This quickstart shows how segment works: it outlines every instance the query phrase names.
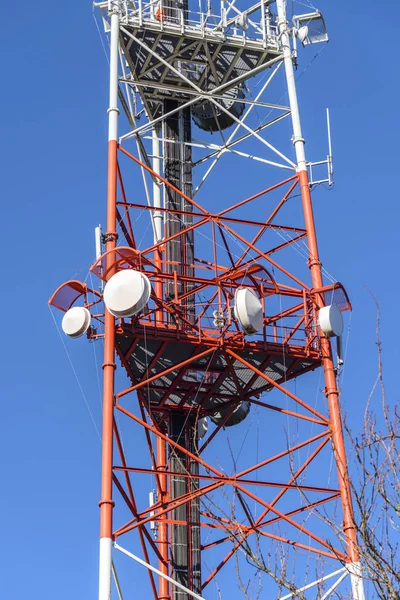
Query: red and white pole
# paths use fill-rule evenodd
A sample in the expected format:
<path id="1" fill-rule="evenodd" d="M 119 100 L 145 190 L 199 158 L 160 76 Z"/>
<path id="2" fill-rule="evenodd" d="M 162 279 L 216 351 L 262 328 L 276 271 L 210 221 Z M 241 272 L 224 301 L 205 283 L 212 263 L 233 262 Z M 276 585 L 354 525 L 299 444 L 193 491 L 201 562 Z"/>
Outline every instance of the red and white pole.
<path id="1" fill-rule="evenodd" d="M 354 600 L 364 600 L 365 596 L 359 561 L 359 555 L 348 473 L 342 422 L 340 412 L 339 395 L 330 340 L 322 335 L 321 341 L 327 400 L 329 408 L 333 447 L 337 466 L 343 513 L 343 529 L 345 536 Z M 308 242 L 309 256 L 309 264 L 313 288 L 319 288 L 323 287 L 321 264 L 319 256 L 305 152 L 305 142 L 302 134 L 290 40 L 286 11 L 286 0 L 277 0 L 278 24 L 281 45 L 283 53 L 293 131 L 293 142 L 295 149 L 297 166 Z M 316 298 L 320 309 L 324 304 L 324 299 L 322 295 Z"/>
<path id="2" fill-rule="evenodd" d="M 102 472 L 100 510 L 100 547 L 99 570 L 99 600 L 110 600 L 111 596 L 112 561 L 112 517 L 114 503 L 112 497 L 113 424 L 115 354 L 115 319 L 105 308 L 104 351 L 103 378 L 103 415 L 102 438 Z M 118 100 L 118 71 L 119 49 L 119 2 L 109 1 L 109 11 L 111 22 L 110 45 L 110 88 L 108 113 L 109 123 L 108 156 L 107 218 L 107 226 L 105 235 L 107 252 L 115 248 L 117 236 L 116 231 L 117 168 Z M 106 269 L 109 279 L 113 273 L 108 270 L 114 259 L 112 252 L 107 259 L 110 264 L 106 265 Z"/>

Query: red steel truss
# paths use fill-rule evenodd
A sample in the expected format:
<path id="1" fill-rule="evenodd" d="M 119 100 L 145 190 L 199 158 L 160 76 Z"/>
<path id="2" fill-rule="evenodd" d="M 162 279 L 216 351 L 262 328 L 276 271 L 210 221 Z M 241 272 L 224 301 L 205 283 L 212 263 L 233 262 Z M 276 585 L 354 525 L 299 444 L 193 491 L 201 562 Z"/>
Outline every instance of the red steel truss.
<path id="1" fill-rule="evenodd" d="M 353 563 L 358 559 L 334 364 L 330 341 L 319 331 L 317 314 L 320 307 L 333 301 L 344 310 L 351 308 L 346 292 L 340 284 L 323 286 L 307 173 L 302 171 L 214 214 L 183 193 L 114 141 L 109 141 L 107 230 L 105 234 L 106 251 L 92 267 L 92 272 L 105 282 L 118 270 L 128 268 L 140 269 L 151 281 L 153 294 L 143 314 L 127 319 L 116 319 L 104 309 L 101 294 L 80 281 L 69 281 L 58 288 L 49 303 L 65 312 L 79 299 L 89 310 L 99 326 L 88 331 L 88 338 L 104 338 L 104 374 L 102 492 L 100 503 L 101 536 L 119 540 L 134 530 L 139 537 L 145 562 L 150 563 L 156 556 L 159 570 L 166 575 L 171 575 L 170 533 L 172 524 L 178 523 L 216 533 L 218 537 L 201 545 L 202 553 L 227 543 L 229 549 L 200 584 L 203 590 L 251 535 L 268 538 L 323 557 Z M 245 400 L 268 411 L 315 424 L 318 433 L 230 476 L 204 456 L 239 403 Z M 135 225 L 139 214 L 155 211 L 124 185 L 123 169 L 136 165 L 183 197 L 193 210 L 169 211 L 192 219 L 187 228 L 144 249 L 139 247 Z M 235 290 L 244 284 L 257 292 L 267 306 L 274 306 L 273 298 L 285 299 L 285 306 L 273 311 L 267 310 L 262 332 L 251 338 L 245 337 L 232 313 Z M 210 234 L 214 260 L 196 257 L 189 275 L 172 273 L 164 252 L 166 242 L 205 230 Z M 168 432 L 168 415 L 175 411 L 185 414 L 186 436 L 202 417 L 215 413 L 214 399 L 230 409 L 209 436 L 193 450 L 173 440 Z M 339 500 L 342 508 L 345 547 L 337 548 L 298 519 L 333 500 Z M 324 370 L 328 415 L 323 414 L 286 387 L 286 382 L 321 366 Z M 202 505 L 200 522 L 192 522 L 190 506 L 222 488 L 233 488 L 247 518 L 247 523 L 224 516 Z M 302 484 L 301 476 L 326 447 L 333 447 L 338 473 L 339 488 Z M 121 413 L 144 431 L 151 465 L 137 464 L 125 453 L 116 418 Z M 280 252 L 302 239 L 308 243 L 311 283 L 307 284 L 280 263 Z M 273 481 L 262 477 L 262 468 L 308 447 L 308 456 L 288 479 Z M 131 476 L 154 475 L 158 494 L 156 504 L 140 508 Z M 304 226 L 285 225 L 279 221 L 282 207 L 294 195 L 302 195 Z M 270 208 L 258 221 L 236 217 L 238 210 L 262 197 Z M 172 598 L 171 585 L 161 577 L 158 583 L 149 569 L 149 581 L 155 599 Z M 264 247 L 264 233 L 275 229 L 287 233 L 287 240 L 276 246 Z M 170 480 L 175 474 L 188 480 L 187 493 L 171 498 Z M 116 355 L 131 381 L 130 386 L 117 390 L 115 384 Z M 288 401 L 283 405 L 265 402 L 262 392 L 278 389 Z M 168 454 L 174 449 L 185 463 L 185 471 L 174 472 L 169 466 Z M 130 512 L 130 518 L 114 527 L 113 512 L 122 502 Z M 299 490 L 298 505 L 287 510 L 278 502 L 292 490 Z M 281 536 L 270 528 L 280 522 L 292 526 L 293 538 Z M 261 510 L 255 520 L 247 510 L 248 499 L 258 504 Z M 221 327 L 212 326 L 214 309 L 225 315 Z M 173 510 L 186 505 L 186 521 L 176 520 Z M 188 318 L 188 300 L 195 298 L 196 318 Z M 148 527 L 151 521 L 158 525 L 158 538 L 154 540 Z M 281 194 L 274 206 L 267 202 L 273 192 Z M 258 490 L 275 490 L 267 502 Z M 237 258 L 233 243 L 242 245 L 242 254 Z M 172 284 L 174 292 L 167 300 L 165 289 Z M 193 464 L 199 465 L 199 475 L 193 476 Z M 284 355 L 285 368 L 278 367 Z M 188 557 L 191 552 L 189 534 Z"/>

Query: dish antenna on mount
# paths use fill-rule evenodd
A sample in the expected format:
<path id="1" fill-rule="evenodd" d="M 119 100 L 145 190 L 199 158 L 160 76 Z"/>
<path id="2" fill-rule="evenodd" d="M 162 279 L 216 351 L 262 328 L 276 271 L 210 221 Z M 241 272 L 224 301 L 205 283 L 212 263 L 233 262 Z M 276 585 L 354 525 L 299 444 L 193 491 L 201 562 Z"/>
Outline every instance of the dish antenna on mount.
<path id="1" fill-rule="evenodd" d="M 62 328 L 64 333 L 69 337 L 74 338 L 78 338 L 85 334 L 89 328 L 91 321 L 91 316 L 89 311 L 86 307 L 76 306 L 69 309 L 65 314 L 62 320 Z"/>
<path id="2" fill-rule="evenodd" d="M 337 345 L 337 351 L 338 365 L 340 366 L 344 364 L 342 348 L 342 336 L 344 325 L 342 313 L 339 307 L 335 304 L 331 304 L 320 309 L 318 317 L 321 330 L 328 338 L 336 337 Z"/>
<path id="3" fill-rule="evenodd" d="M 117 318 L 130 317 L 141 311 L 147 303 L 150 297 L 151 289 L 150 282 L 146 275 L 138 271 L 131 269 L 127 269 L 118 272 L 110 278 L 105 287 L 104 292 L 104 301 L 107 308 L 110 313 Z"/>
<path id="4" fill-rule="evenodd" d="M 249 28 L 249 21 L 248 16 L 246 13 L 242 13 L 237 17 L 236 21 L 237 27 L 238 25 L 241 29 L 246 30 Z"/>
<path id="5" fill-rule="evenodd" d="M 262 304 L 255 292 L 249 288 L 238 288 L 235 294 L 234 309 L 235 315 L 246 335 L 250 335 L 254 334 L 261 330 L 263 326 L 263 309 Z"/>
<path id="6" fill-rule="evenodd" d="M 296 36 L 304 46 L 328 41 L 328 35 L 324 19 L 322 15 L 319 11 L 302 15 L 293 16 L 293 22 L 296 28 Z"/>

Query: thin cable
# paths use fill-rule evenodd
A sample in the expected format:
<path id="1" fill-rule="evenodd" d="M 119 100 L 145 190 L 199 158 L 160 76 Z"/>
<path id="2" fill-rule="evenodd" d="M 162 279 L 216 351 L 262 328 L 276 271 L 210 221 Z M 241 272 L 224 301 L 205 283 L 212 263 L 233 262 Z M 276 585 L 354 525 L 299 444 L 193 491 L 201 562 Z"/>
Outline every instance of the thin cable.
<path id="1" fill-rule="evenodd" d="M 109 53 L 108 53 L 105 45 L 104 42 L 103 36 L 101 32 L 95 15 L 94 6 L 92 8 L 92 14 L 99 36 L 108 65 L 110 61 L 109 58 Z"/>
<path id="2" fill-rule="evenodd" d="M 294 0 L 295 3 L 303 6 L 307 8 L 311 7 L 313 10 L 317 11 L 317 9 L 309 0 L 305 0 L 307 1 L 307 4 L 306 4 L 300 0 Z M 292 1 L 292 5 L 293 7 L 293 3 Z"/>
<path id="3" fill-rule="evenodd" d="M 180 431 L 178 435 L 178 439 L 180 438 L 186 426 L 188 420 L 192 411 L 195 407 L 195 404 L 201 388 L 206 378 L 206 376 L 213 361 L 217 348 L 215 348 L 207 364 L 201 380 L 198 386 L 190 408 L 187 412 L 186 417 Z M 191 476 L 189 477 L 192 479 L 196 477 L 187 470 L 183 464 L 181 466 L 185 469 L 186 473 Z M 172 447 L 171 452 L 176 455 L 176 449 Z M 198 404 L 197 410 L 199 413 L 200 404 Z M 180 461 L 179 457 L 175 456 Z"/>
<path id="4" fill-rule="evenodd" d="M 254 412 L 253 412 L 250 420 L 248 424 L 246 432 L 244 433 L 242 443 L 237 455 L 235 458 L 235 463 L 237 463 L 239 459 L 243 449 L 245 443 L 247 438 L 255 417 L 256 416 Z"/>
<path id="5" fill-rule="evenodd" d="M 274 230 L 278 236 L 286 242 L 289 240 L 291 241 L 290 247 L 294 250 L 300 255 L 304 258 L 308 260 L 309 256 L 309 250 L 307 245 L 303 240 L 295 241 L 295 238 L 291 237 L 289 233 L 278 229 L 279 228 L 274 228 Z M 332 283 L 336 283 L 337 279 L 332 275 L 323 267 L 320 268 L 322 272 Z"/>
<path id="6" fill-rule="evenodd" d="M 58 333 L 66 354 L 72 370 L 75 377 L 83 399 L 87 409 L 96 432 L 98 437 L 101 443 L 101 436 L 95 420 L 84 392 L 78 376 L 70 356 L 59 328 L 56 320 L 50 306 L 49 305 L 49 310 Z"/>
<path id="7" fill-rule="evenodd" d="M 102 408 L 103 403 L 102 402 L 102 391 L 100 373 L 99 364 L 96 351 L 96 341 L 98 340 L 92 340 L 93 353 L 95 365 L 96 377 L 99 395 L 99 400 L 101 408 Z M 94 289 L 93 277 L 91 272 L 89 272 L 90 276 L 91 288 Z"/>
<path id="8" fill-rule="evenodd" d="M 286 391 L 287 389 L 287 382 L 286 371 L 287 373 L 286 360 L 285 346 L 282 342 L 282 357 L 284 376 L 284 382 L 283 386 Z M 289 437 L 290 439 L 290 425 L 289 416 L 290 415 L 286 414 L 287 427 Z M 281 315 L 283 311 L 282 300 L 282 294 L 279 294 L 280 310 Z M 289 399 L 287 394 L 285 394 L 286 409 L 289 410 L 288 401 Z M 284 325 L 281 326 L 283 330 L 283 336 L 285 333 Z M 274 268 L 272 270 L 275 278 Z M 278 320 L 282 322 L 282 317 Z M 283 338 L 283 342 L 284 340 L 286 338 Z"/>
<path id="9" fill-rule="evenodd" d="M 346 341 L 344 347 L 344 352 L 343 359 L 344 363 L 342 368 L 339 374 L 338 379 L 340 383 L 340 394 L 341 396 L 344 384 L 344 378 L 347 362 L 348 347 L 349 347 L 351 329 L 352 315 L 352 311 L 350 311 L 348 327 L 347 328 Z"/>

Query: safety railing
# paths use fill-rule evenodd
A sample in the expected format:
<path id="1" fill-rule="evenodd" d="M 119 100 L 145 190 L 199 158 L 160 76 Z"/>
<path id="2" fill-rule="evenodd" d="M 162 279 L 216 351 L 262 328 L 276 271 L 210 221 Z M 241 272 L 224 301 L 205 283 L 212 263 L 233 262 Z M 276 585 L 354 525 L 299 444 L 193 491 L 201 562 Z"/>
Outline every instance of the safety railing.
<path id="1" fill-rule="evenodd" d="M 120 2 L 121 12 L 121 23 L 137 27 L 144 27 L 148 26 L 159 29 L 178 30 L 181 34 L 188 33 L 199 35 L 204 37 L 229 38 L 262 43 L 265 48 L 269 47 L 278 50 L 278 29 L 274 18 L 262 0 L 257 8 L 250 11 L 240 12 L 230 0 L 221 0 L 220 13 L 212 12 L 211 8 L 206 11 L 185 10 L 182 6 L 172 6 L 168 0 L 152 0 L 148 1 L 138 0 L 132 1 L 124 0 Z M 103 3 L 96 4 L 103 9 Z"/>

